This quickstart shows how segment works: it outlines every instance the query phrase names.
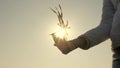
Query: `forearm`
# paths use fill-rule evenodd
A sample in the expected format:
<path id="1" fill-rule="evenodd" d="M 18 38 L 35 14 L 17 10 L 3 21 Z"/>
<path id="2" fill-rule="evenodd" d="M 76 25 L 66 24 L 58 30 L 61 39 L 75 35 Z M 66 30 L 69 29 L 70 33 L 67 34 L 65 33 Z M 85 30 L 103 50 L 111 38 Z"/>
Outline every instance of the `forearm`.
<path id="1" fill-rule="evenodd" d="M 103 4 L 103 8 L 102 19 L 99 26 L 95 28 L 88 31 L 82 35 L 83 38 L 84 36 L 87 41 L 87 45 L 85 45 L 87 49 L 89 46 L 89 48 L 94 46 L 110 38 L 110 34 L 112 26 L 113 19 L 114 13 L 115 15 L 115 10 L 112 3 L 111 4 L 111 0 L 104 0 Z M 77 39 L 79 39 L 78 37 Z"/>
<path id="2" fill-rule="evenodd" d="M 111 25 L 109 24 L 102 24 L 104 25 L 99 25 L 99 26 L 95 28 L 90 30 L 81 36 L 85 36 L 85 39 L 89 40 L 86 42 L 90 44 L 86 45 L 87 46 L 92 47 L 110 38 Z"/>

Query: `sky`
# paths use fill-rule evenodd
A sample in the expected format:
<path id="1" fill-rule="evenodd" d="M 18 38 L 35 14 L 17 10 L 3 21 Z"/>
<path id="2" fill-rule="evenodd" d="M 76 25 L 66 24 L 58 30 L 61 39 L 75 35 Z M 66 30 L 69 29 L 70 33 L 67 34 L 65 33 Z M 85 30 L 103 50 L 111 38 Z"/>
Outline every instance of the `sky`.
<path id="1" fill-rule="evenodd" d="M 100 23 L 102 11 L 103 1 L 101 0 L 50 0 L 0 0 L 0 68 L 112 68 L 112 57 L 111 44 L 110 40 L 108 40 L 86 51 L 83 50 L 78 48 L 70 53 L 66 55 L 64 55 L 55 47 L 54 46 L 54 42 L 49 34 L 53 33 L 55 31 L 58 22 L 57 17 L 50 9 L 50 7 L 54 7 L 59 5 L 60 3 L 63 9 L 64 16 L 64 20 L 68 20 L 71 28 L 69 31 L 69 39 L 73 39 L 76 38 L 82 34 L 83 34 L 91 29 L 96 27 Z"/>

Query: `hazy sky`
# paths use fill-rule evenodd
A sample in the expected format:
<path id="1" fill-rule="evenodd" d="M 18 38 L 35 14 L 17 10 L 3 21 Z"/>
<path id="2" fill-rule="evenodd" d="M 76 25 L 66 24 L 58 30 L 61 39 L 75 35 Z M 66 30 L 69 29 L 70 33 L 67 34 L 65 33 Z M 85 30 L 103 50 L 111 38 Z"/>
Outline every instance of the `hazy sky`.
<path id="1" fill-rule="evenodd" d="M 71 39 L 75 38 L 89 30 L 95 27 L 100 23 L 102 11 L 102 0 L 61 0 L 63 1 L 57 0 L 0 0 L 0 68 L 112 68 L 112 59 L 111 44 L 110 40 L 100 44 L 86 51 L 79 49 L 77 49 L 73 51 L 67 55 L 63 55 L 57 48 L 53 46 L 54 42 L 49 34 L 55 31 L 57 24 L 56 25 L 57 21 L 58 23 L 56 15 L 48 8 L 51 7 L 58 6 L 59 2 L 62 6 L 65 20 L 68 20 L 71 27 L 69 34 Z"/>

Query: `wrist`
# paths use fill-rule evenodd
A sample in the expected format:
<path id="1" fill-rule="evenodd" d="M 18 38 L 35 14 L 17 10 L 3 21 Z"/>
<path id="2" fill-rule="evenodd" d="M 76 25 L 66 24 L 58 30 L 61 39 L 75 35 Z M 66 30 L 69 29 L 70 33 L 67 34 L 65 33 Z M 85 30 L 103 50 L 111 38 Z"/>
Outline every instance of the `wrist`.
<path id="1" fill-rule="evenodd" d="M 84 36 L 81 36 L 75 39 L 70 41 L 75 45 L 75 46 L 85 50 L 89 49 L 88 45 L 88 41 L 87 40 Z"/>
<path id="2" fill-rule="evenodd" d="M 65 45 L 59 46 L 57 46 L 59 49 L 63 54 L 67 54 L 77 48 L 71 41 L 67 41 L 63 44 Z"/>

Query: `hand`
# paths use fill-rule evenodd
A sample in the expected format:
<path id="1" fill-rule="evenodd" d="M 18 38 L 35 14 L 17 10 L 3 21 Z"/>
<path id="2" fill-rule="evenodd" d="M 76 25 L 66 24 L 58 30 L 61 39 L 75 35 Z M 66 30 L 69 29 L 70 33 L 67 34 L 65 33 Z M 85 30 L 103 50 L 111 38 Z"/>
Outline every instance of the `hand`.
<path id="1" fill-rule="evenodd" d="M 77 48 L 78 47 L 74 46 L 72 42 L 68 41 L 65 40 L 55 36 L 55 33 L 54 33 L 52 34 L 51 34 L 53 39 L 55 42 L 55 44 L 54 44 L 63 54 L 67 54 L 71 51 Z"/>

